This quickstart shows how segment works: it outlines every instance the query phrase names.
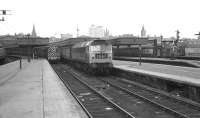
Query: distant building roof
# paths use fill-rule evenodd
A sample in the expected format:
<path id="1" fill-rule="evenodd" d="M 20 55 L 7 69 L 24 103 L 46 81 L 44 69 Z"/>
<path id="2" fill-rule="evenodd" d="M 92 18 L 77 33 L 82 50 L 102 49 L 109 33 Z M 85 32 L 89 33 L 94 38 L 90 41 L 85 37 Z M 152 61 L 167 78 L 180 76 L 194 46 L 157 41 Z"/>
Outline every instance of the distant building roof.
<path id="1" fill-rule="evenodd" d="M 15 40 L 17 38 L 15 36 L 11 35 L 2 35 L 1 37 L 0 35 L 0 40 Z"/>

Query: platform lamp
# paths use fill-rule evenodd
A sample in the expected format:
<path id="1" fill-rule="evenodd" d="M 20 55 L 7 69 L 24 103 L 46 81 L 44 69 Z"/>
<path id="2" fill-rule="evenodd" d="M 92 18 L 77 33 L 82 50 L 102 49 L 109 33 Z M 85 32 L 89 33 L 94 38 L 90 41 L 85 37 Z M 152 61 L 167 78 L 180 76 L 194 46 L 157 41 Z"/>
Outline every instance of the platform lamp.
<path id="1" fill-rule="evenodd" d="M 32 61 L 30 60 L 31 56 L 31 47 L 29 45 L 28 50 L 28 62 Z M 27 39 L 29 43 L 29 40 L 30 34 L 27 34 Z"/>
<path id="2" fill-rule="evenodd" d="M 141 62 L 142 50 L 142 46 L 143 45 L 139 44 L 139 64 L 141 67 Z"/>
<path id="3" fill-rule="evenodd" d="M 175 53 L 175 41 L 173 39 L 172 46 L 172 50 L 171 59 L 174 59 Z"/>
<path id="4" fill-rule="evenodd" d="M 163 53 L 162 55 L 163 49 L 163 35 L 160 36 L 161 42 L 161 46 L 160 55 L 162 58 Z"/>

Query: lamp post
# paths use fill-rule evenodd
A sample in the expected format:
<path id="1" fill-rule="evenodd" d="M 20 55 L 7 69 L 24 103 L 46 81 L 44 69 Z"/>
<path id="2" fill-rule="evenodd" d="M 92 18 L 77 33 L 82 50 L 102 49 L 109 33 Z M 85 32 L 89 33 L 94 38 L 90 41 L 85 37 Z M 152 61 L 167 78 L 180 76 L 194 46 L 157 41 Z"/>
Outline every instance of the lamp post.
<path id="1" fill-rule="evenodd" d="M 30 60 L 31 56 L 31 47 L 29 45 L 28 50 L 28 62 L 32 61 Z M 27 37 L 29 43 L 29 40 L 30 34 L 27 34 Z"/>
<path id="2" fill-rule="evenodd" d="M 142 47 L 140 43 L 139 46 L 139 64 L 141 67 L 141 61 L 142 51 Z"/>
<path id="3" fill-rule="evenodd" d="M 175 53 L 175 41 L 173 39 L 172 48 L 172 52 L 171 59 L 174 59 Z"/>
<path id="4" fill-rule="evenodd" d="M 164 55 L 162 54 L 163 50 L 163 36 L 162 35 L 160 36 L 161 40 L 161 46 L 160 53 L 160 57 L 161 57 Z"/>
<path id="5" fill-rule="evenodd" d="M 20 69 L 22 69 L 22 58 L 20 56 Z"/>

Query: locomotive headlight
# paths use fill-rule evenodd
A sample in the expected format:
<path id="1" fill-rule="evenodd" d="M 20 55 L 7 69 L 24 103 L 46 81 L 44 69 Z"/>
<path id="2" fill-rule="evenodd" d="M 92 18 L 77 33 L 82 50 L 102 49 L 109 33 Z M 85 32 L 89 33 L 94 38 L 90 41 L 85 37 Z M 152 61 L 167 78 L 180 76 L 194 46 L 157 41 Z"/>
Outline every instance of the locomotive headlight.
<path id="1" fill-rule="evenodd" d="M 92 59 L 95 59 L 94 55 L 93 57 L 92 55 Z"/>

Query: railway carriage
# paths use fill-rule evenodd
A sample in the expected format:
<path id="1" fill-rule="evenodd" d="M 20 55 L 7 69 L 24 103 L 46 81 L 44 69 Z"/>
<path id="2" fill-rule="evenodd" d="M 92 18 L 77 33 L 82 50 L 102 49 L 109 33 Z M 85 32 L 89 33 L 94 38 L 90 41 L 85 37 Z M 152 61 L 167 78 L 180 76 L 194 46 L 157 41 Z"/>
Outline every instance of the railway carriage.
<path id="1" fill-rule="evenodd" d="M 5 58 L 6 58 L 6 54 L 5 50 L 2 45 L 1 43 L 0 46 L 0 62 L 4 62 Z"/>
<path id="2" fill-rule="evenodd" d="M 48 48 L 48 60 L 50 60 L 55 61 L 60 60 L 60 49 L 59 48 L 55 46 L 52 46 Z"/>
<path id="3" fill-rule="evenodd" d="M 94 40 L 83 42 L 77 43 L 72 46 L 68 46 L 64 47 L 61 48 L 61 56 L 63 60 L 66 60 L 72 62 L 75 66 L 84 70 L 88 72 L 97 73 L 105 73 L 103 72 L 109 73 L 110 70 L 111 72 L 112 66 L 112 45 L 105 40 L 103 40 L 97 39 L 99 40 Z"/>
<path id="4" fill-rule="evenodd" d="M 37 58 L 45 58 L 50 61 L 59 61 L 60 59 L 60 49 L 58 47 L 54 46 L 41 46 L 43 47 L 38 47 L 34 48 L 34 56 Z"/>

